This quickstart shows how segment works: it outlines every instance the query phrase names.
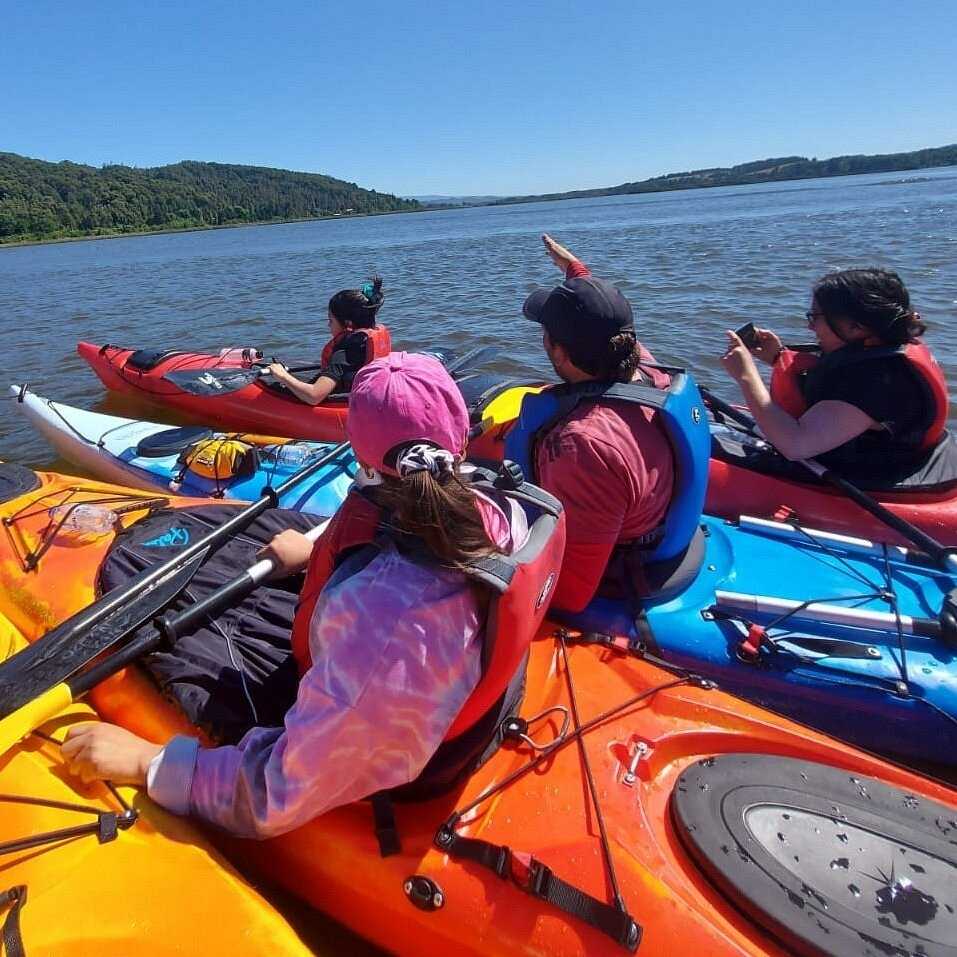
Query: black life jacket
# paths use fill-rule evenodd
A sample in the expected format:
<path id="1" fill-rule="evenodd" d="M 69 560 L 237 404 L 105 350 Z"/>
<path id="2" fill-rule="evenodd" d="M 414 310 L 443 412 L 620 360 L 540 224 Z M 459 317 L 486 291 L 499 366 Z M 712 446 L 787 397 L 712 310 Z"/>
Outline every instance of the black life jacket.
<path id="1" fill-rule="evenodd" d="M 940 368 L 929 349 L 921 343 L 910 343 L 898 346 L 852 344 L 824 355 L 784 350 L 772 369 L 771 394 L 775 402 L 793 416 L 798 417 L 817 402 L 829 398 L 831 384 L 840 379 L 849 367 L 897 355 L 906 363 L 921 391 L 923 402 L 916 422 L 908 432 L 894 435 L 892 439 L 870 430 L 818 458 L 840 470 L 841 461 L 864 472 L 872 470 L 896 472 L 921 458 L 943 440 L 949 411 L 949 399 L 946 381 Z"/>

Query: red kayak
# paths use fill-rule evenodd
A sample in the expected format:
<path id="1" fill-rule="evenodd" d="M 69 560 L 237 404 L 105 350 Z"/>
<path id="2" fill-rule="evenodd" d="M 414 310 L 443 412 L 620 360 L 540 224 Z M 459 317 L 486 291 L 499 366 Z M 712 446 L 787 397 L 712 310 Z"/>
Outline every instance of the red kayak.
<path id="1" fill-rule="evenodd" d="M 732 518 L 745 514 L 760 517 L 775 517 L 783 521 L 796 521 L 808 527 L 823 528 L 865 538 L 904 545 L 911 543 L 835 489 L 822 483 L 803 483 L 774 476 L 712 458 L 709 469 L 709 481 L 705 508 L 707 513 Z M 953 482 L 935 488 L 897 492 L 880 491 L 869 492 L 875 499 L 896 515 L 908 521 L 945 545 L 957 544 L 957 483 Z"/>
<path id="2" fill-rule="evenodd" d="M 343 440 L 347 402 L 332 400 L 313 408 L 258 381 L 240 390 L 221 395 L 199 396 L 187 393 L 163 377 L 173 371 L 252 367 L 252 357 L 244 358 L 238 349 L 223 356 L 176 352 L 159 353 L 80 342 L 78 350 L 110 390 L 139 395 L 206 423 L 213 422 L 222 428 L 327 441 Z M 822 528 L 895 544 L 910 543 L 832 487 L 809 477 L 807 483 L 757 470 L 731 455 L 711 459 L 705 512 L 734 519 L 743 514 L 796 521 L 809 527 Z M 506 438 L 529 385 L 477 374 L 459 380 L 475 420 L 485 419 L 496 424 L 470 444 L 470 456 L 480 460 L 502 460 Z M 872 491 L 868 493 L 893 512 L 947 545 L 957 543 L 957 480 L 899 491 Z"/>
<path id="3" fill-rule="evenodd" d="M 101 346 L 87 342 L 79 342 L 77 353 L 87 361 L 107 388 L 117 392 L 135 395 L 184 414 L 205 424 L 213 422 L 225 430 L 248 431 L 274 435 L 286 435 L 319 441 L 340 441 L 344 438 L 347 398 L 331 398 L 318 406 L 310 406 L 260 379 L 250 382 L 241 388 L 219 394 L 198 395 L 183 389 L 167 377 L 175 373 L 252 369 L 257 356 L 254 350 L 228 350 L 219 355 L 174 351 L 133 350 L 109 344 Z"/>

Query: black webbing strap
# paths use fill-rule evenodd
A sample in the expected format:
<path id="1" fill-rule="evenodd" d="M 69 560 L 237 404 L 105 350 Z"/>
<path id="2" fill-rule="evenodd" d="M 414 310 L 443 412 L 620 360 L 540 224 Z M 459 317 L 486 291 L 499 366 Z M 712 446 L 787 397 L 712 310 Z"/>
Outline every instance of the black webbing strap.
<path id="1" fill-rule="evenodd" d="M 62 828 L 5 842 L 0 845 L 0 855 L 5 855 L 51 844 L 56 844 L 82 836 L 95 835 L 101 845 L 116 839 L 119 831 L 127 829 L 137 821 L 138 811 L 129 807 L 121 813 L 113 811 L 101 811 L 88 807 L 21 796 L 1 794 L 0 802 L 27 804 L 95 814 L 96 820 L 86 824 Z"/>
<path id="2" fill-rule="evenodd" d="M 3 951 L 6 957 L 26 957 L 20 927 L 20 912 L 27 900 L 27 885 L 17 885 L 0 894 L 0 908 L 10 905 L 0 936 L 3 944 Z"/>
<path id="3" fill-rule="evenodd" d="M 454 858 L 473 862 L 491 870 L 502 879 L 510 879 L 522 890 L 595 928 L 632 953 L 637 949 L 641 939 L 642 929 L 629 913 L 590 895 L 559 878 L 545 865 L 530 855 L 514 851 L 506 846 L 493 844 L 484 840 L 459 836 L 451 827 L 440 828 L 435 840 L 437 846 Z"/>
<path id="4" fill-rule="evenodd" d="M 391 796 L 388 791 L 380 791 L 371 796 L 370 800 L 373 812 L 375 833 L 377 838 L 381 857 L 392 856 L 401 853 L 401 847 L 395 815 L 394 804 Z"/>

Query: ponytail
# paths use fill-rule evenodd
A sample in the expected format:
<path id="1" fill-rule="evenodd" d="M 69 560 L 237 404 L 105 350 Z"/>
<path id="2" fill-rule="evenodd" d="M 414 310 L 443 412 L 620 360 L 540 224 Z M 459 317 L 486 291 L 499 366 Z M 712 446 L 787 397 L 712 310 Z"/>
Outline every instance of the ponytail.
<path id="1" fill-rule="evenodd" d="M 577 368 L 601 381 L 622 382 L 632 382 L 641 363 L 640 347 L 634 332 L 622 332 L 603 342 L 597 347 L 587 348 L 577 342 L 562 343 L 568 354 L 571 361 Z"/>
<path id="2" fill-rule="evenodd" d="M 888 345 L 900 345 L 918 340 L 927 329 L 919 314 L 911 307 L 909 293 L 899 275 L 891 270 L 872 268 L 843 270 L 824 275 L 813 287 L 813 298 L 828 320 L 843 318 L 849 319 L 868 329 Z"/>
<path id="3" fill-rule="evenodd" d="M 460 568 L 469 562 L 489 555 L 497 550 L 487 532 L 473 491 L 462 481 L 458 460 L 438 469 L 420 468 L 401 477 L 383 476 L 383 484 L 377 488 L 377 499 L 390 515 L 390 523 L 395 530 L 421 540 L 440 563 L 453 568 Z M 407 444 L 391 453 L 389 458 L 397 458 L 396 453 L 408 448 Z"/>
<path id="4" fill-rule="evenodd" d="M 362 289 L 347 289 L 338 291 L 329 301 L 328 308 L 333 316 L 349 328 L 370 328 L 375 325 L 376 316 L 384 301 L 383 284 L 382 277 L 375 275 L 371 280 L 363 284 Z"/>

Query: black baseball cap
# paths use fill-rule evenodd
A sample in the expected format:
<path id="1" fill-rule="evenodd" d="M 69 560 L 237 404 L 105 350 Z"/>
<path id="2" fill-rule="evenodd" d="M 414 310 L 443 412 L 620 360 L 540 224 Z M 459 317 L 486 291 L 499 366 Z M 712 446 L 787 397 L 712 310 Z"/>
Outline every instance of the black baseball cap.
<path id="1" fill-rule="evenodd" d="M 564 345 L 580 345 L 586 348 L 596 348 L 622 332 L 634 332 L 634 319 L 632 307 L 627 298 L 611 283 L 591 276 L 569 279 L 553 289 L 539 288 L 529 295 L 523 306 L 523 314 L 527 319 L 540 323 L 554 340 Z"/>

